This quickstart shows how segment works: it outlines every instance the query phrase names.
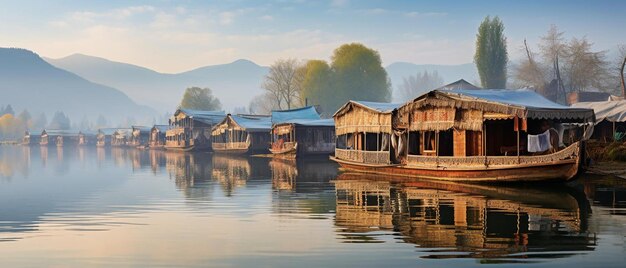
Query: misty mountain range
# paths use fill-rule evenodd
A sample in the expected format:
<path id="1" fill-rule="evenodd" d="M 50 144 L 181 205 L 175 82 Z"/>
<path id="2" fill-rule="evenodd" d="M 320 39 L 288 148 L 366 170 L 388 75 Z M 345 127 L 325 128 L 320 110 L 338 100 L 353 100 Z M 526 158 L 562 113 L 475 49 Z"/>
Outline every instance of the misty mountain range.
<path id="1" fill-rule="evenodd" d="M 111 61 L 106 59 L 79 54 L 75 54 L 70 56 L 58 59 L 45 59 L 50 63 L 58 67 L 75 73 L 93 82 L 105 84 L 123 91 L 136 102 L 153 107 L 161 112 L 171 111 L 176 108 L 180 101 L 186 88 L 191 86 L 208 87 L 212 89 L 215 96 L 219 98 L 224 108 L 228 110 L 238 107 L 247 106 L 253 97 L 260 95 L 262 91 L 260 85 L 269 68 L 260 66 L 248 60 L 238 60 L 228 64 L 208 66 L 199 68 L 185 72 L 174 74 L 161 73 L 142 67 L 130 64 Z"/>
<path id="2" fill-rule="evenodd" d="M 121 91 L 111 87 L 94 83 L 68 71 L 53 66 L 29 50 L 10 48 L 0 48 L 0 105 L 11 105 L 17 113 L 26 108 L 33 117 L 42 112 L 47 114 L 49 118 L 55 111 L 63 111 L 74 120 L 78 121 L 85 117 L 94 121 L 100 114 L 117 122 L 124 118 L 131 116 L 136 120 L 143 120 L 153 117 L 157 113 L 154 109 L 137 104 Z"/>
<path id="3" fill-rule="evenodd" d="M 11 104 L 18 111 L 26 107 L 32 113 L 45 112 L 50 114 L 58 110 L 65 111 L 74 121 L 86 116 L 92 119 L 103 113 L 107 118 L 124 118 L 130 115 L 138 121 L 142 118 L 156 118 L 164 112 L 172 112 L 180 102 L 185 88 L 193 86 L 209 87 L 222 103 L 226 111 L 247 106 L 253 98 L 263 93 L 261 84 L 269 68 L 244 59 L 225 64 L 207 66 L 175 74 L 162 73 L 143 67 L 80 54 L 76 54 L 59 59 L 41 58 L 29 50 L 0 48 L 0 105 Z M 430 72 L 437 71 L 447 84 L 462 78 L 472 82 L 479 80 L 475 67 L 472 63 L 457 65 L 419 65 L 411 63 L 397 62 L 386 67 L 394 89 L 394 95 L 403 78 L 426 70 Z"/>
<path id="4" fill-rule="evenodd" d="M 107 85 L 122 90 L 137 102 L 151 106 L 162 111 L 170 111 L 175 108 L 183 94 L 185 88 L 192 86 L 209 87 L 220 100 L 226 110 L 231 110 L 236 107 L 246 107 L 253 98 L 263 93 L 260 86 L 270 67 L 258 65 L 250 60 L 242 59 L 226 64 L 207 66 L 176 74 L 160 73 L 150 69 L 130 64 L 111 61 L 106 59 L 79 54 L 75 54 L 70 56 L 58 59 L 45 59 L 56 66 L 73 72 L 91 81 Z M 471 81 L 478 80 L 478 75 L 473 63 L 458 65 L 420 65 L 403 62 L 397 62 L 386 67 L 395 92 L 405 77 L 424 71 L 437 71 L 447 84 L 462 78 Z"/>

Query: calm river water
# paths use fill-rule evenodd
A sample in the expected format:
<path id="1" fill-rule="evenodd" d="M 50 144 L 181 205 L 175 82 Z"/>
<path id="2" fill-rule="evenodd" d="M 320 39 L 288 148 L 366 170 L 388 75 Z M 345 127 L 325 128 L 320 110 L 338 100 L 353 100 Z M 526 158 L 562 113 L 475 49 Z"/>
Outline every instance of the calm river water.
<path id="1" fill-rule="evenodd" d="M 456 266 L 461 267 L 491 264 L 522 266 L 535 265 L 555 267 L 589 266 L 622 268 L 626 260 L 626 180 L 587 176 L 572 183 L 513 187 L 443 183 L 337 172 L 337 166 L 326 159 L 310 159 L 294 161 L 274 160 L 268 158 L 213 155 L 209 153 L 191 154 L 125 149 L 11 147 L 1 146 L 0 154 L 0 267 L 31 266 L 166 266 L 347 267 L 413 266 L 426 267 Z"/>

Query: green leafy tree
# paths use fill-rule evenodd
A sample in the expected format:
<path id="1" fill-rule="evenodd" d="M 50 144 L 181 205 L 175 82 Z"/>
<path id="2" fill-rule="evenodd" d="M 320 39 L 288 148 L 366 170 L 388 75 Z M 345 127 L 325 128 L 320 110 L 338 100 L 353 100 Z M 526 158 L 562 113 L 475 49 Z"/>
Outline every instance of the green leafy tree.
<path id="1" fill-rule="evenodd" d="M 491 19 L 488 15 L 479 26 L 476 42 L 476 52 L 474 56 L 474 60 L 480 77 L 483 88 L 505 88 L 507 79 L 507 69 L 508 57 L 506 41 L 504 34 L 504 26 L 502 22 L 497 16 Z"/>
<path id="2" fill-rule="evenodd" d="M 213 96 L 211 89 L 207 88 L 191 87 L 192 88 L 187 88 L 183 96 L 180 106 L 180 108 L 198 110 L 208 110 L 206 111 L 221 110 L 221 102 L 217 98 Z"/>
<path id="3" fill-rule="evenodd" d="M 349 100 L 361 100 L 366 101 L 389 102 L 391 98 L 391 84 L 386 71 L 383 67 L 381 58 L 378 52 L 363 45 L 358 43 L 353 43 L 349 44 L 345 44 L 336 49 L 333 53 L 331 67 L 334 73 L 333 94 L 331 101 L 328 105 L 334 111 Z"/>
<path id="4" fill-rule="evenodd" d="M 320 60 L 309 60 L 299 71 L 303 73 L 303 79 L 301 85 L 301 93 L 300 93 L 302 100 L 310 105 L 317 105 L 320 107 L 322 114 L 332 114 L 334 111 L 334 107 L 329 106 L 335 97 L 332 86 L 333 73 L 330 66 L 326 61 Z"/>

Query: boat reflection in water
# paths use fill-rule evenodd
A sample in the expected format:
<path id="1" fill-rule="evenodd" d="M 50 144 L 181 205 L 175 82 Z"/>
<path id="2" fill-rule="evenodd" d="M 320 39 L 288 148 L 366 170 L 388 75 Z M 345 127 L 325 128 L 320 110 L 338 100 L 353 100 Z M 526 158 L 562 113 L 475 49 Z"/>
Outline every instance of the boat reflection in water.
<path id="1" fill-rule="evenodd" d="M 331 182 L 337 175 L 337 165 L 330 162 L 326 159 L 315 157 L 301 157 L 294 159 L 273 158 L 269 163 L 269 167 L 271 171 L 272 185 L 273 190 L 272 197 L 272 211 L 280 217 L 317 219 L 330 219 L 334 213 L 335 207 L 335 197 L 334 188 Z"/>
<path id="2" fill-rule="evenodd" d="M 186 153 L 162 151 L 152 151 L 154 155 L 148 158 L 158 163 L 152 163 L 151 166 L 155 166 L 164 161 L 166 169 L 171 180 L 174 180 L 177 190 L 181 191 L 187 199 L 208 199 L 210 196 L 211 188 L 207 186 L 211 183 L 212 162 L 209 154 L 200 152 L 196 153 Z M 155 168 L 151 167 L 152 171 Z"/>
<path id="3" fill-rule="evenodd" d="M 522 262 L 542 258 L 559 258 L 594 250 L 596 243 L 594 236 L 588 233 L 587 217 L 591 212 L 589 204 L 583 193 L 568 187 L 553 188 L 548 185 L 541 188 L 521 188 L 413 180 L 397 180 L 387 177 L 348 173 L 343 173 L 334 182 L 336 189 L 336 223 L 345 242 L 360 243 L 378 242 L 374 230 L 394 230 L 403 242 L 416 244 L 425 258 L 466 258 L 503 259 L 496 262 Z"/>

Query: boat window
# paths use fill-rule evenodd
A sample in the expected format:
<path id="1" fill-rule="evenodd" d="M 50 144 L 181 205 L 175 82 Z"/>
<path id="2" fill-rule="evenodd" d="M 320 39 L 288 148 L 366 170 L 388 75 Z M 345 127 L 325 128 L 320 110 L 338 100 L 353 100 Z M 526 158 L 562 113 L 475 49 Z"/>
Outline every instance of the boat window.
<path id="1" fill-rule="evenodd" d="M 411 131 L 410 133 L 409 131 L 409 136 L 408 149 L 409 149 L 408 153 L 411 155 L 419 155 L 420 153 L 420 133 L 416 131 Z"/>
<path id="2" fill-rule="evenodd" d="M 423 147 L 425 152 L 435 152 L 436 150 L 436 132 L 434 131 L 427 131 L 423 132 Z"/>

